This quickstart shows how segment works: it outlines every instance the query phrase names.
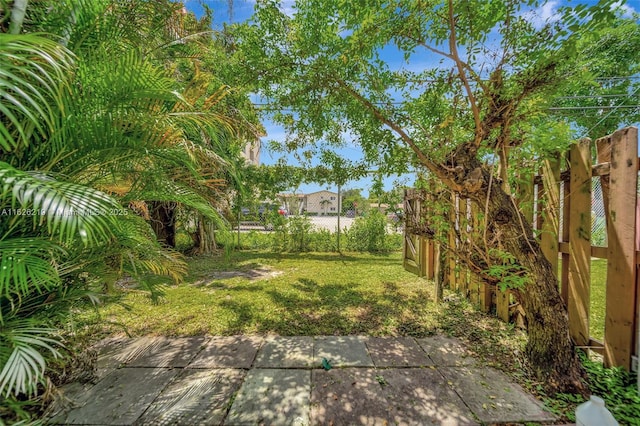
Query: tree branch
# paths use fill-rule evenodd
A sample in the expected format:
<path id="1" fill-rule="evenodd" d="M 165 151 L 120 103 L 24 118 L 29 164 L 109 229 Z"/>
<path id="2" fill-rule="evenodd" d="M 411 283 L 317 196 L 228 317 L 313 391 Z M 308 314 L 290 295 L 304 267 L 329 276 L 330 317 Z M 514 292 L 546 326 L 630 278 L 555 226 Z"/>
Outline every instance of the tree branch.
<path id="1" fill-rule="evenodd" d="M 336 82 L 350 95 L 354 98 L 375 116 L 381 122 L 390 128 L 410 147 L 422 164 L 437 176 L 453 190 L 458 192 L 462 190 L 462 186 L 455 182 L 450 175 L 451 171 L 446 169 L 430 160 L 416 144 L 412 137 L 408 135 L 406 131 L 397 123 L 389 118 L 375 105 L 340 79 L 336 79 Z"/>
<path id="2" fill-rule="evenodd" d="M 453 0 L 449 0 L 449 17 L 450 33 L 449 42 L 451 54 L 451 57 L 456 64 L 460 78 L 465 88 L 469 100 L 473 115 L 475 124 L 475 136 L 473 145 L 476 150 L 479 147 L 483 139 L 482 122 L 481 123 L 480 113 L 475 96 L 471 88 L 464 69 L 465 68 L 465 64 L 460 58 L 457 48 L 457 44 L 455 26 L 455 21 L 453 7 Z"/>
<path id="3" fill-rule="evenodd" d="M 464 68 L 472 75 L 476 83 L 484 90 L 486 90 L 486 85 L 473 69 L 468 63 L 461 60 L 459 57 L 457 62 L 456 59 L 452 54 L 435 48 L 426 43 L 424 40 L 405 34 L 399 35 L 408 39 L 412 41 L 418 45 L 436 54 L 440 55 L 453 61 L 457 63 L 461 63 Z"/>

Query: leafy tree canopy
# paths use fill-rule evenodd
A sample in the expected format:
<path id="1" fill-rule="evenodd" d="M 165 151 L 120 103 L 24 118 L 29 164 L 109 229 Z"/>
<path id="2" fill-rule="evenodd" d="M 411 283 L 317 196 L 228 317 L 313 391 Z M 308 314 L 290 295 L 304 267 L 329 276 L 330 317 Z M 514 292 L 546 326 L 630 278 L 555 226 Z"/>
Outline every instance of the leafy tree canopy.
<path id="1" fill-rule="evenodd" d="M 569 145 L 572 126 L 586 126 L 571 114 L 565 123 L 556 123 L 548 112 L 557 96 L 570 94 L 571 83 L 580 88 L 597 81 L 598 65 L 605 67 L 608 48 L 586 42 L 596 34 L 612 34 L 611 28 L 626 28 L 616 13 L 615 2 L 604 0 L 595 5 L 578 4 L 559 9 L 556 20 L 538 23 L 528 10 L 540 7 L 545 2 L 506 0 L 407 0 L 354 2 L 346 0 L 297 0 L 292 17 L 284 13 L 276 0 L 257 2 L 253 21 L 233 28 L 234 53 L 246 66 L 241 77 L 256 84 L 254 88 L 273 108 L 273 119 L 284 126 L 289 135 L 284 145 L 291 151 L 305 146 L 327 151 L 348 141 L 361 145 L 365 162 L 382 171 L 402 172 L 414 167 L 426 169 L 442 186 L 482 207 L 486 236 L 474 243 L 473 254 L 465 256 L 470 267 L 475 265 L 471 258 L 483 259 L 485 269 L 505 258 L 527 273 L 527 290 L 512 293 L 527 312 L 529 339 L 526 352 L 536 373 L 553 390 L 585 392 L 579 366 L 568 331 L 568 323 L 554 274 L 540 247 L 531 237 L 533 230 L 510 196 L 508 182 L 509 158 L 513 151 L 529 163 L 549 152 Z M 390 51 L 401 53 L 405 61 L 391 61 Z M 627 73 L 635 72 L 633 66 L 615 71 Z M 525 161 L 518 161 L 518 170 L 526 166 Z"/>
<path id="2" fill-rule="evenodd" d="M 450 17 L 446 2 L 417 0 L 373 1 L 365 6 L 350 1 L 309 0 L 297 1 L 294 16 L 286 16 L 276 0 L 257 3 L 253 21 L 232 29 L 236 58 L 245 64 L 244 81 L 252 80 L 255 89 L 272 105 L 271 118 L 285 127 L 289 133 L 283 148 L 291 150 L 313 147 L 320 151 L 330 151 L 326 146 L 342 146 L 346 141 L 358 143 L 363 149 L 366 163 L 385 171 L 404 172 L 426 159 L 436 164 L 463 144 L 474 152 L 496 153 L 502 146 L 523 145 L 522 151 L 530 153 L 564 148 L 571 140 L 571 121 L 584 128 L 584 121 L 575 114 L 560 114 L 568 123 L 551 122 L 548 107 L 563 105 L 563 99 L 553 102 L 558 94 L 580 93 L 576 87 L 613 74 L 627 76 L 637 71 L 637 61 L 631 53 L 635 45 L 630 36 L 628 45 L 616 47 L 618 54 L 628 59 L 615 65 L 608 58 L 608 45 L 638 32 L 634 20 L 617 20 L 610 1 L 591 6 L 581 4 L 559 9 L 560 20 L 538 24 L 524 8 L 537 8 L 542 1 L 467 1 L 456 5 Z M 400 51 L 404 62 L 389 62 L 389 51 Z M 610 43 L 589 43 L 601 34 L 608 34 Z M 452 19 L 455 23 L 455 35 L 449 31 Z M 413 143 L 401 143 L 404 133 Z M 611 118 L 620 122 L 620 115 Z"/>

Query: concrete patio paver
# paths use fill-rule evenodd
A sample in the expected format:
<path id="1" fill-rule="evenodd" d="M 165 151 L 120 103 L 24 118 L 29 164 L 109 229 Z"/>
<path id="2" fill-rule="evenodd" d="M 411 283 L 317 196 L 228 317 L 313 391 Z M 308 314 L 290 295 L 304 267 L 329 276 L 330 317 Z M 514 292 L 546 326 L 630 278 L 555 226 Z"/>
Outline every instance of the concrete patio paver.
<path id="1" fill-rule="evenodd" d="M 105 339 L 95 346 L 98 352 L 98 358 L 96 367 L 98 374 L 98 378 L 102 378 L 115 369 L 120 367 L 141 354 L 146 352 L 147 348 L 158 338 L 150 336 L 136 338 L 128 338 L 122 337 Z"/>
<path id="2" fill-rule="evenodd" d="M 321 366 L 323 358 L 327 359 L 333 367 L 348 367 L 352 366 L 367 367 L 373 367 L 374 365 L 365 343 L 366 338 L 362 336 L 319 336 L 314 338 L 314 357 L 313 364 L 317 367 Z"/>
<path id="3" fill-rule="evenodd" d="M 254 369 L 249 372 L 232 405 L 224 424 L 229 425 L 258 425 L 262 424 L 277 425 L 309 425 L 309 405 L 311 385 L 311 374 L 310 370 L 290 369 Z"/>
<path id="4" fill-rule="evenodd" d="M 206 340 L 204 337 L 177 338 L 157 337 L 147 346 L 144 352 L 138 354 L 127 362 L 127 367 L 178 367 L 182 368 L 188 365 L 193 358 L 201 351 Z"/>
<path id="5" fill-rule="evenodd" d="M 184 426 L 221 424 L 227 413 L 229 401 L 242 384 L 246 371 L 235 369 L 196 369 L 192 370 L 183 370 L 182 374 L 175 379 L 150 406 L 141 418 L 136 421 L 135 425 L 177 425 Z"/>
<path id="6" fill-rule="evenodd" d="M 75 404 L 81 406 L 66 414 L 55 418 L 51 423 L 83 425 L 95 424 L 104 425 L 129 425 L 135 422 L 162 391 L 167 384 L 178 374 L 179 370 L 162 368 L 122 368 L 112 372 L 90 389 L 76 399 Z"/>
<path id="7" fill-rule="evenodd" d="M 251 367 L 258 351 L 263 341 L 261 337 L 247 336 L 225 336 L 223 337 L 212 337 L 204 346 L 204 347 L 188 366 L 190 368 L 242 368 L 247 369 Z"/>
<path id="8" fill-rule="evenodd" d="M 407 337 L 371 337 L 366 339 L 366 345 L 373 362 L 376 367 L 420 367 L 433 365 L 434 363 L 420 347 L 413 338 Z"/>
<path id="9" fill-rule="evenodd" d="M 451 426 L 474 425 L 478 424 L 469 408 L 454 390 L 448 385 L 439 371 L 434 368 L 410 369 L 404 368 L 402 369 L 393 369 L 379 370 L 378 376 L 383 384 L 381 393 L 386 397 L 388 409 L 392 415 L 392 424 L 403 425 L 440 425 Z"/>
<path id="10" fill-rule="evenodd" d="M 438 336 L 422 339 L 407 337 L 323 336 L 258 337 L 254 336 L 228 336 L 224 337 L 169 339 L 165 338 L 111 339 L 103 341 L 98 362 L 106 375 L 95 384 L 72 385 L 65 387 L 69 393 L 59 406 L 67 408 L 67 413 L 45 420 L 53 424 L 112 425 L 207 425 L 214 424 L 237 425 L 281 424 L 301 426 L 331 424 L 336 425 L 463 425 L 519 422 L 551 422 L 555 416 L 544 411 L 542 405 L 499 371 L 479 365 L 464 352 L 464 346 L 456 339 Z M 327 358 L 334 367 L 327 371 L 321 367 L 322 358 Z"/>
<path id="11" fill-rule="evenodd" d="M 437 366 L 460 366 L 473 365 L 477 362 L 474 357 L 469 356 L 468 352 L 464 346 L 456 339 L 439 335 L 416 339 L 417 342 Z"/>
<path id="12" fill-rule="evenodd" d="M 519 386 L 511 382 L 506 375 L 490 367 L 464 367 L 460 368 L 444 367 L 440 370 L 447 380 L 480 420 L 486 423 L 505 423 L 535 421 L 552 421 L 556 418 L 550 413 L 544 410 L 542 404 L 527 393 Z"/>
<path id="13" fill-rule="evenodd" d="M 323 370 L 312 370 L 311 410 L 311 425 L 381 425 L 390 424 L 391 418 L 387 402 L 382 393 L 381 385 L 376 379 L 377 373 L 374 368 L 341 368 L 327 371 Z"/>
<path id="14" fill-rule="evenodd" d="M 258 368 L 310 368 L 314 366 L 313 353 L 313 337 L 309 336 L 294 336 L 290 337 L 271 337 L 266 339 L 259 351 L 255 361 L 254 366 Z"/>

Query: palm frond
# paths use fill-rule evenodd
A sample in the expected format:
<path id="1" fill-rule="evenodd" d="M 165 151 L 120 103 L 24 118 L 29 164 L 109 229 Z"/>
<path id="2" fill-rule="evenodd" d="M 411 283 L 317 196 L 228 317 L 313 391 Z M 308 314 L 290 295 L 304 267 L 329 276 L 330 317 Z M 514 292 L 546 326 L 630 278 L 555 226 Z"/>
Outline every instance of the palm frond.
<path id="1" fill-rule="evenodd" d="M 7 118 L 0 121 L 0 148 L 8 152 L 29 144 L 35 131 L 43 139 L 54 128 L 60 109 L 60 94 L 73 65 L 72 54 L 57 43 L 42 36 L 32 34 L 16 35 L 0 33 L 0 113 Z"/>
<path id="2" fill-rule="evenodd" d="M 85 264 L 83 269 L 96 277 L 108 287 L 119 279 L 128 277 L 133 279 L 143 290 L 147 291 L 154 301 L 163 294 L 162 287 L 170 280 L 174 282 L 180 282 L 187 273 L 187 267 L 182 254 L 171 249 L 161 246 L 149 224 L 141 217 L 132 214 L 121 218 L 121 227 L 115 232 L 115 237 L 109 245 L 81 251 L 77 255 L 82 258 Z"/>
<path id="3" fill-rule="evenodd" d="M 0 395 L 8 396 L 12 394 L 17 395 L 21 394 L 32 395 L 36 393 L 38 384 L 42 382 L 46 364 L 46 357 L 41 352 L 58 359 L 61 355 L 56 346 L 61 345 L 58 341 L 50 337 L 56 334 L 56 330 L 48 328 L 34 326 L 31 320 L 16 320 L 8 324 L 4 324 L 4 328 L 0 329 L 0 387 Z"/>
<path id="4" fill-rule="evenodd" d="M 60 284 L 58 273 L 52 261 L 55 255 L 61 255 L 65 252 L 60 246 L 50 240 L 35 238 L 13 238 L 0 240 L 0 289 L 0 296 L 10 297 L 11 293 L 25 296 L 33 292 L 39 292 L 50 290 Z M 0 323 L 2 318 L 0 314 Z"/>
<path id="5" fill-rule="evenodd" d="M 57 236 L 60 241 L 68 243 L 78 238 L 86 245 L 97 244 L 111 237 L 113 229 L 118 226 L 118 219 L 117 212 L 122 208 L 117 202 L 104 193 L 85 186 L 73 183 L 57 181 L 46 175 L 34 172 L 30 173 L 19 170 L 4 162 L 0 162 L 0 206 L 9 205 L 13 208 L 28 209 L 36 213 L 33 219 L 38 221 L 38 226 L 46 223 L 48 235 Z M 21 220 L 19 215 L 13 220 Z"/>
<path id="6" fill-rule="evenodd" d="M 125 257 L 123 265 L 125 272 L 139 277 L 149 274 L 171 277 L 176 282 L 180 281 L 187 271 L 183 256 L 175 251 L 161 247 L 148 223 L 138 216 L 131 216 L 123 220 L 122 232 L 117 239 L 119 249 Z"/>
<path id="7" fill-rule="evenodd" d="M 225 230 L 229 230 L 229 224 L 222 214 L 215 209 L 207 199 L 192 189 L 175 182 L 167 181 L 156 182 L 146 182 L 146 186 L 131 191 L 124 199 L 126 201 L 144 200 L 149 201 L 156 201 L 177 202 L 185 206 L 197 211 L 213 222 L 218 229 Z"/>

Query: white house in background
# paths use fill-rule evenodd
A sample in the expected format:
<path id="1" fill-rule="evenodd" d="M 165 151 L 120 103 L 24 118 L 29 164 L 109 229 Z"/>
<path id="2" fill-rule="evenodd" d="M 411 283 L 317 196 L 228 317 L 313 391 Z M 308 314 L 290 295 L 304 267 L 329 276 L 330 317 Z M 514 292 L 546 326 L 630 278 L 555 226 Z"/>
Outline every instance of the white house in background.
<path id="1" fill-rule="evenodd" d="M 342 205 L 342 200 L 338 200 L 338 193 L 326 190 L 322 190 L 308 194 L 288 194 L 282 193 L 277 195 L 278 201 L 288 210 L 289 214 L 296 215 L 305 213 L 313 215 L 337 215 Z"/>
<path id="2" fill-rule="evenodd" d="M 253 142 L 247 142 L 242 153 L 243 156 L 247 161 L 249 163 L 256 166 L 260 164 L 260 157 L 261 143 L 260 139 L 256 138 Z"/>
<path id="3" fill-rule="evenodd" d="M 305 211 L 310 214 L 321 215 L 337 215 L 339 212 L 343 201 L 339 199 L 338 193 L 326 190 L 322 190 L 305 195 Z"/>

